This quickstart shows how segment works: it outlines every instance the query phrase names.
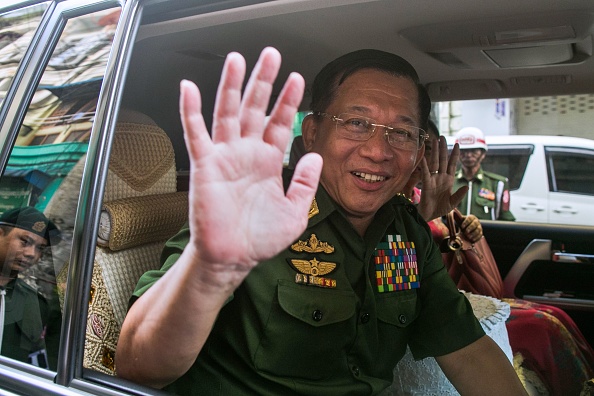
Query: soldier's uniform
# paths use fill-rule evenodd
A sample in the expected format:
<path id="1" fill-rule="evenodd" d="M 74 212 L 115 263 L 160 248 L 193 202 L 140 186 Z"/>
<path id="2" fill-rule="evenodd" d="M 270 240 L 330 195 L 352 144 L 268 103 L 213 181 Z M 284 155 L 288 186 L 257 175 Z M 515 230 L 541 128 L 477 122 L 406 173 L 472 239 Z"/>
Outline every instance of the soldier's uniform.
<path id="1" fill-rule="evenodd" d="M 54 298 L 48 300 L 22 279 L 15 277 L 7 282 L 0 290 L 0 336 L 1 354 L 20 361 L 27 362 L 42 368 L 56 369 L 61 325 L 61 312 L 56 294 Z M 61 238 L 60 230 L 39 211 L 31 207 L 26 206 L 9 210 L 0 216 L 0 225 L 4 227 L 18 228 L 42 237 L 50 244 L 59 242 Z M 6 267 L 10 262 L 0 262 L 0 268 L 4 271 L 10 271 Z"/>
<path id="2" fill-rule="evenodd" d="M 485 171 L 481 167 L 472 180 L 469 181 L 464 178 L 462 168 L 456 172 L 454 184 L 452 192 L 463 186 L 469 186 L 469 191 L 458 206 L 458 209 L 465 215 L 472 214 L 476 216 L 480 219 L 493 220 L 501 220 L 514 221 L 515 218 L 509 209 L 510 199 L 508 180 L 506 177 Z"/>
<path id="3" fill-rule="evenodd" d="M 218 395 L 244 394 L 273 395 L 305 394 L 314 395 L 377 394 L 391 384 L 395 365 L 403 356 L 408 345 L 416 359 L 450 353 L 472 343 L 484 335 L 468 301 L 460 294 L 444 268 L 439 250 L 433 242 L 429 229 L 408 200 L 399 195 L 381 208 L 362 239 L 326 191 L 320 186 L 310 212 L 308 227 L 295 243 L 273 258 L 261 263 L 253 269 L 220 312 L 208 339 L 190 371 L 165 389 L 177 394 Z M 164 265 L 160 270 L 147 272 L 140 279 L 131 302 L 140 296 L 172 267 L 189 241 L 189 230 L 186 226 L 167 243 L 163 253 Z M 180 307 L 191 315 L 192 307 Z"/>
<path id="4" fill-rule="evenodd" d="M 58 305 L 49 303 L 43 296 L 21 279 L 15 279 L 8 283 L 4 289 L 5 293 L 5 312 L 3 334 L 1 351 L 2 355 L 21 361 L 30 363 L 43 368 L 56 369 L 59 337 L 59 331 L 61 323 L 61 317 Z M 50 335 L 50 340 L 47 339 L 46 335 Z"/>

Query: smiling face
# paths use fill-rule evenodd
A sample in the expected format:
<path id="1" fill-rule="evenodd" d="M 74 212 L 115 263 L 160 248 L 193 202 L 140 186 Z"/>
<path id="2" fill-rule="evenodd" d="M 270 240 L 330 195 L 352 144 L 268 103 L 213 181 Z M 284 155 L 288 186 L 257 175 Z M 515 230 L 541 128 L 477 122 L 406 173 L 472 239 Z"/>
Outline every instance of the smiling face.
<path id="1" fill-rule="evenodd" d="M 38 262 L 41 257 L 43 250 L 47 245 L 47 240 L 44 238 L 31 232 L 18 228 L 4 227 L 0 227 L 0 263 L 1 267 L 0 280 L 4 281 L 4 285 L 9 280 L 17 277 L 19 272 L 28 268 Z"/>
<path id="2" fill-rule="evenodd" d="M 310 115 L 303 123 L 303 136 L 306 149 L 320 154 L 325 159 L 320 182 L 331 196 L 346 212 L 349 219 L 362 236 L 380 207 L 402 190 L 424 153 L 424 149 L 408 151 L 390 146 L 385 138 L 383 128 L 378 128 L 370 139 L 362 142 L 346 139 L 336 133 L 336 123 L 327 117 L 316 118 Z M 338 87 L 334 100 L 324 111 L 332 115 L 338 115 L 345 112 L 371 118 L 384 125 L 407 123 L 420 127 L 417 89 L 414 83 L 406 78 L 394 76 L 382 71 L 371 69 L 363 69 L 351 75 Z"/>

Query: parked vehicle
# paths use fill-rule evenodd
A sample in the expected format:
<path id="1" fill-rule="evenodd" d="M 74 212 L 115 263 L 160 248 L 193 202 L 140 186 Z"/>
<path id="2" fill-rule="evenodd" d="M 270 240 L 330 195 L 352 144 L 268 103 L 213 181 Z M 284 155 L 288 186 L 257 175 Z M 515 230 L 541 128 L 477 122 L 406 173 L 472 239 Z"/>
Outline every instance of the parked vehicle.
<path id="1" fill-rule="evenodd" d="M 594 345 L 594 285 L 592 202 L 592 146 L 589 140 L 573 140 L 569 135 L 594 139 L 594 50 L 594 2 L 587 0 L 547 2 L 537 0 L 485 2 L 468 0 L 451 0 L 426 3 L 398 0 L 271 0 L 198 1 L 188 0 L 19 0 L 0 4 L 0 213 L 20 205 L 34 206 L 51 218 L 62 231 L 62 242 L 45 255 L 40 264 L 22 277 L 48 299 L 59 299 L 63 319 L 57 370 L 50 370 L 0 355 L 0 393 L 17 395 L 87 394 L 91 395 L 156 394 L 161 392 L 115 377 L 114 354 L 129 295 L 142 271 L 158 267 L 161 247 L 185 220 L 189 163 L 178 112 L 179 82 L 183 78 L 197 82 L 203 98 L 203 111 L 208 124 L 225 55 L 232 50 L 242 53 L 251 69 L 264 46 L 275 46 L 284 57 L 275 96 L 291 71 L 304 75 L 307 91 L 300 110 L 308 110 L 311 81 L 323 65 L 342 54 L 361 48 L 376 48 L 397 53 L 413 63 L 438 110 L 439 103 L 476 99 L 535 98 L 530 111 L 552 112 L 551 98 L 566 98 L 567 108 L 557 106 L 553 119 L 567 138 L 508 137 L 491 139 L 488 160 L 505 167 L 493 171 L 508 174 L 512 183 L 512 211 L 522 222 L 483 221 L 483 228 L 505 281 L 508 294 L 564 307 Z M 515 138 L 509 162 L 502 162 L 499 152 Z M 144 239 L 134 232 L 134 220 L 143 220 Z"/>
<path id="2" fill-rule="evenodd" d="M 583 225 L 587 226 L 594 225 L 594 175 L 590 170 L 594 164 L 594 140 L 563 136 L 525 135 L 511 135 L 509 136 L 487 136 L 488 153 L 481 165 L 485 170 L 508 177 L 511 197 L 510 209 L 518 221 L 526 222 Z M 450 148 L 455 141 L 455 137 L 447 137 Z"/>

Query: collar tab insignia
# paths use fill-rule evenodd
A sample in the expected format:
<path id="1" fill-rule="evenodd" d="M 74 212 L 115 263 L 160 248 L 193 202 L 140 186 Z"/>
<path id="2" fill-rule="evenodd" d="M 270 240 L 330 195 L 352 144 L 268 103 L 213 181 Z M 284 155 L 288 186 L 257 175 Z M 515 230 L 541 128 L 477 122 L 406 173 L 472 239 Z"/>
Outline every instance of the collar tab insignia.
<path id="1" fill-rule="evenodd" d="M 319 208 L 316 200 L 315 197 L 314 198 L 310 207 L 308 215 L 308 220 L 312 218 L 316 215 L 319 214 Z"/>

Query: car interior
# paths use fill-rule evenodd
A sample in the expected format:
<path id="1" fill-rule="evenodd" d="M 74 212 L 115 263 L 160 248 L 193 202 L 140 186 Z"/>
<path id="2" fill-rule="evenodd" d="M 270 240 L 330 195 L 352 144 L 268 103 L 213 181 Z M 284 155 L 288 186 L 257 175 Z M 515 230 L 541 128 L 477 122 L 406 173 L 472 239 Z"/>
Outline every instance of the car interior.
<path id="1" fill-rule="evenodd" d="M 178 82 L 183 78 L 196 82 L 204 96 L 203 112 L 207 118 L 211 115 L 218 77 L 226 53 L 236 51 L 244 55 L 249 66 L 254 64 L 263 46 L 269 45 L 278 49 L 283 57 L 283 64 L 275 91 L 279 91 L 284 77 L 296 70 L 305 77 L 306 89 L 301 110 L 308 111 L 308 85 L 322 66 L 339 55 L 360 48 L 375 48 L 393 52 L 410 61 L 416 69 L 433 102 L 474 99 L 593 94 L 594 90 L 594 62 L 593 53 L 594 5 L 587 1 L 576 1 L 548 3 L 507 1 L 490 4 L 463 1 L 432 3 L 427 12 L 419 12 L 418 5 L 411 2 L 378 1 L 362 2 L 339 1 L 330 3 L 307 1 L 303 2 L 270 2 L 232 9 L 212 3 L 183 10 L 157 3 L 145 8 L 130 63 L 122 105 L 149 114 L 172 137 L 180 178 L 188 167 L 178 113 Z M 587 242 L 593 236 L 590 227 L 565 229 L 557 226 L 498 223 L 485 221 L 484 229 L 504 278 L 532 239 L 552 239 L 553 249 L 565 249 L 568 253 L 593 254 Z M 589 127 L 564 132 L 575 136 L 594 137 Z M 539 275 L 536 283 L 541 283 L 543 275 Z"/>
<path id="2" fill-rule="evenodd" d="M 68 129 L 82 151 L 69 161 L 68 176 L 51 191 L 55 198 L 44 213 L 61 217 L 66 209 L 54 207 L 76 188 L 75 201 L 68 202 L 70 238 L 61 266 L 54 266 L 65 322 L 76 323 L 75 307 L 85 306 L 82 356 L 69 344 L 70 355 L 82 358 L 77 364 L 66 361 L 66 352 L 58 364 L 58 375 L 33 373 L 65 385 L 74 377 L 91 379 L 96 387 L 113 387 L 136 395 L 153 392 L 115 378 L 114 353 L 130 294 L 142 272 L 159 267 L 159 254 L 164 243 L 186 221 L 189 162 L 179 115 L 179 83 L 183 78 L 196 82 L 201 92 L 206 123 L 210 125 L 220 73 L 227 53 L 237 51 L 246 58 L 248 74 L 263 48 L 270 45 L 280 51 L 283 62 L 273 93 L 272 105 L 288 74 L 296 70 L 305 78 L 306 88 L 300 111 L 309 111 L 311 83 L 319 70 L 330 61 L 347 52 L 363 48 L 374 48 L 398 54 L 414 65 L 436 108 L 442 102 L 512 98 L 569 96 L 585 102 L 582 120 L 590 120 L 590 124 L 559 118 L 566 135 L 594 139 L 594 4 L 591 0 L 545 2 L 539 0 L 484 2 L 469 0 L 426 1 L 384 0 L 275 0 L 181 1 L 152 0 L 144 1 L 100 1 L 89 9 L 114 20 L 102 30 L 104 60 L 98 77 L 95 69 L 88 79 L 77 79 L 78 98 L 62 111 L 75 115 L 86 124 Z M 505 298 L 551 305 L 566 312 L 590 345 L 594 345 L 594 225 L 580 226 L 483 220 L 483 230 L 503 279 Z M 0 110 L 3 162 L 8 157 L 11 144 L 38 146 L 48 143 L 49 129 L 37 134 L 12 126 L 9 116 L 19 114 L 8 100 Z M 3 85 L 0 72 L 0 88 L 9 97 L 27 94 Z M 532 395 L 544 394 L 539 383 L 529 388 Z M 20 135 L 11 140 L 7 131 L 20 129 Z M 43 101 L 39 93 L 24 107 Z M 510 174 L 510 180 L 518 184 L 522 177 Z M 68 19 L 69 1 L 64 1 L 65 14 Z M 7 61 L 0 55 L 0 71 Z M 89 257 L 95 266 L 84 264 Z M 538 332 L 538 326 L 525 331 Z"/>

